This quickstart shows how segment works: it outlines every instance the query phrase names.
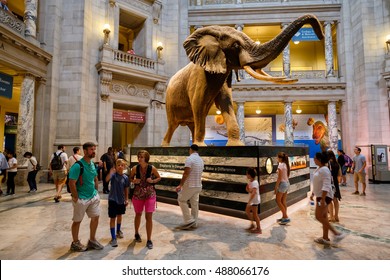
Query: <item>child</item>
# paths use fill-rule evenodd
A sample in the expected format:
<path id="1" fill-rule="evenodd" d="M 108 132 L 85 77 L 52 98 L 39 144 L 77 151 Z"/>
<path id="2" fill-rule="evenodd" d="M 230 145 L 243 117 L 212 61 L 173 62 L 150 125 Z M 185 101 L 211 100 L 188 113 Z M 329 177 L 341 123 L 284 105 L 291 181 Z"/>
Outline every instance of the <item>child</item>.
<path id="1" fill-rule="evenodd" d="M 248 218 L 251 222 L 250 226 L 248 230 L 253 233 L 262 233 L 262 230 L 260 226 L 260 219 L 258 215 L 258 210 L 260 206 L 260 197 L 259 184 L 257 180 L 255 180 L 257 173 L 255 169 L 256 168 L 248 168 L 246 174 L 246 175 L 249 180 L 249 182 L 246 187 L 246 190 L 249 194 L 249 199 L 246 208 L 246 213 L 248 217 Z M 256 221 L 256 228 L 253 222 L 253 221 Z M 252 216 L 251 214 L 252 211 Z"/>
<path id="2" fill-rule="evenodd" d="M 282 213 L 282 218 L 276 220 L 281 225 L 286 225 L 291 221 L 287 214 L 287 193 L 289 189 L 290 183 L 289 185 L 290 167 L 288 155 L 283 152 L 279 152 L 277 156 L 278 162 L 279 163 L 277 171 L 278 177 L 276 182 L 275 187 L 276 202 L 278 206 Z"/>
<path id="3" fill-rule="evenodd" d="M 111 179 L 111 187 L 108 198 L 108 213 L 110 220 L 110 230 L 112 239 L 110 243 L 112 247 L 118 247 L 117 238 L 123 238 L 123 233 L 121 230 L 122 215 L 125 214 L 126 208 L 128 204 L 128 193 L 130 185 L 130 182 L 127 175 L 124 174 L 124 171 L 127 167 L 126 161 L 122 159 L 118 159 L 116 162 L 116 167 L 111 168 L 110 172 L 105 179 L 108 183 Z M 116 235 L 115 232 L 115 220 L 117 221 L 116 230 Z"/>

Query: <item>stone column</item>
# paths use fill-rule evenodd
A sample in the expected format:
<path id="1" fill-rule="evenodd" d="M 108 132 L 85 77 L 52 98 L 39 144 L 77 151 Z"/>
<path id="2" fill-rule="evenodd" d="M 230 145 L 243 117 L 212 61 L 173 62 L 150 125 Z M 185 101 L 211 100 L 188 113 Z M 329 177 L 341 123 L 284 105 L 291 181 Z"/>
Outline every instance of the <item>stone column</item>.
<path id="1" fill-rule="evenodd" d="M 337 118 L 336 105 L 336 101 L 329 101 L 328 106 L 328 130 L 331 150 L 336 154 L 338 149 L 338 137 Z"/>
<path id="2" fill-rule="evenodd" d="M 18 163 L 24 162 L 23 154 L 27 151 L 32 151 L 33 145 L 33 139 L 34 117 L 34 106 L 35 78 L 32 74 L 25 73 L 21 88 L 19 107 L 18 121 L 17 134 L 17 140 L 16 151 Z"/>
<path id="3" fill-rule="evenodd" d="M 290 54 L 290 46 L 288 43 L 287 45 L 283 51 L 283 72 L 284 76 L 290 78 L 291 76 L 291 71 Z M 290 24 L 286 23 L 283 23 L 282 25 L 282 29 L 284 29 Z"/>
<path id="4" fill-rule="evenodd" d="M 333 51 L 332 34 L 331 30 L 332 22 L 331 22 L 326 21 L 324 25 L 325 29 L 325 51 L 326 71 L 326 77 L 334 77 L 334 73 L 333 56 Z"/>
<path id="5" fill-rule="evenodd" d="M 38 7 L 38 0 L 25 0 L 25 10 L 24 14 L 25 30 L 25 36 L 30 36 L 35 38 L 36 36 L 36 23 Z"/>
<path id="6" fill-rule="evenodd" d="M 245 118 L 244 107 L 245 102 L 236 102 L 237 106 L 237 120 L 240 132 L 240 139 L 244 144 L 245 142 L 245 127 L 244 122 Z"/>
<path id="7" fill-rule="evenodd" d="M 285 145 L 288 146 L 293 146 L 294 142 L 293 127 L 292 106 L 292 102 L 290 101 L 288 101 L 284 103 L 284 107 L 285 123 Z"/>
<path id="8" fill-rule="evenodd" d="M 45 100 L 46 83 L 46 79 L 41 78 L 36 81 L 37 84 L 36 89 L 35 100 L 34 129 L 34 134 L 33 138 L 34 140 L 32 152 L 34 155 L 40 162 L 43 166 L 47 166 L 46 162 L 47 154 L 40 145 L 46 141 L 47 141 L 47 130 L 45 124 L 47 116 L 45 116 L 45 107 L 46 98 Z"/>

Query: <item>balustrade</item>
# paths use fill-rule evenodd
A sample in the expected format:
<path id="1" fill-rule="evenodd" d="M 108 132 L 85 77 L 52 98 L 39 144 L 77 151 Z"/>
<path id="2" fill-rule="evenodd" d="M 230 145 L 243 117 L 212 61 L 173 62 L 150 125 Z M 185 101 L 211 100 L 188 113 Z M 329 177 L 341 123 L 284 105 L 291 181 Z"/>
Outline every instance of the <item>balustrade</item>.
<path id="1" fill-rule="evenodd" d="M 24 37 L 25 31 L 25 25 L 22 21 L 8 13 L 5 10 L 1 9 L 0 10 L 0 23 L 1 23 L 7 26 Z"/>
<path id="2" fill-rule="evenodd" d="M 134 65 L 150 69 L 155 70 L 156 65 L 156 61 L 154 60 L 139 56 L 127 53 L 122 51 L 116 50 L 112 50 L 113 52 L 113 60 L 128 64 Z"/>

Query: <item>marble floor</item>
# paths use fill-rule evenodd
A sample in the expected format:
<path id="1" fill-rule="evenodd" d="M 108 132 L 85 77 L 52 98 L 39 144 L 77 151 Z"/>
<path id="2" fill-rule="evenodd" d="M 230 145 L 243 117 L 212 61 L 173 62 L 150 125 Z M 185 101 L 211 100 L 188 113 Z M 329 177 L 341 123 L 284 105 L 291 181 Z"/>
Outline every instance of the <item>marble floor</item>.
<path id="1" fill-rule="evenodd" d="M 103 250 L 95 250 L 79 253 L 69 252 L 71 240 L 70 230 L 72 213 L 71 197 L 64 193 L 62 201 L 58 203 L 53 202 L 54 186 L 49 184 L 39 184 L 37 193 L 27 194 L 28 187 L 17 187 L 15 196 L 0 197 L 0 259 L 5 260 L 117 260 L 191 260 L 313 260 L 390 260 L 390 254 L 390 184 L 369 184 L 367 188 L 367 197 L 352 195 L 353 188 L 350 180 L 348 186 L 341 189 L 343 198 L 340 209 L 340 222 L 334 225 L 339 230 L 347 233 L 347 237 L 340 242 L 329 246 L 320 245 L 313 242 L 313 238 L 321 236 L 322 227 L 314 218 L 314 209 L 306 199 L 288 208 L 292 222 L 284 227 L 276 223 L 279 213 L 260 221 L 263 229 L 263 234 L 251 234 L 244 230 L 249 225 L 247 220 L 201 211 L 197 230 L 178 231 L 174 228 L 182 222 L 179 206 L 159 203 L 154 218 L 153 239 L 155 249 L 149 250 L 145 247 L 146 240 L 145 223 L 143 219 L 141 226 L 142 243 L 134 243 L 133 210 L 128 208 L 123 221 L 122 229 L 125 236 L 119 240 L 119 246 L 114 248 L 109 245 L 110 237 L 107 210 L 107 195 L 101 193 L 101 216 L 97 234 L 98 240 L 105 246 Z M 89 234 L 89 220 L 86 216 L 81 226 L 80 237 L 82 242 L 87 243 Z"/>

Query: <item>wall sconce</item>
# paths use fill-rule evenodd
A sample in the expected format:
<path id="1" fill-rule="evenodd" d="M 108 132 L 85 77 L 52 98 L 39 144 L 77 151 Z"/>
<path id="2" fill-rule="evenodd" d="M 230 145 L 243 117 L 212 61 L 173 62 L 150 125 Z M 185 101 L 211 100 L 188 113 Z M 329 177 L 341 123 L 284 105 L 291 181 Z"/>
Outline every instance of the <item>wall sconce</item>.
<path id="1" fill-rule="evenodd" d="M 298 105 L 298 109 L 297 107 L 296 112 L 298 114 L 302 113 L 302 111 Z"/>
<path id="2" fill-rule="evenodd" d="M 110 29 L 110 25 L 108 24 L 104 24 L 103 30 L 104 36 L 104 44 L 107 45 L 109 44 L 109 35 L 111 31 Z"/>
<path id="3" fill-rule="evenodd" d="M 158 59 L 162 59 L 162 53 L 163 47 L 162 42 L 158 42 L 157 45 L 157 49 Z"/>
<path id="4" fill-rule="evenodd" d="M 260 114 L 261 112 L 262 111 L 258 108 L 255 110 L 256 114 Z"/>
<path id="5" fill-rule="evenodd" d="M 390 54 L 390 34 L 386 36 L 386 40 L 387 54 Z"/>
<path id="6" fill-rule="evenodd" d="M 296 45 L 300 43 L 300 41 L 293 41 L 295 45 L 296 43 Z"/>
<path id="7" fill-rule="evenodd" d="M 221 114 L 221 111 L 220 110 L 216 110 L 216 114 L 219 115 Z"/>

